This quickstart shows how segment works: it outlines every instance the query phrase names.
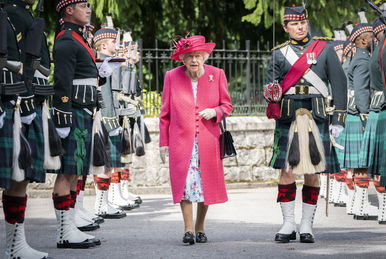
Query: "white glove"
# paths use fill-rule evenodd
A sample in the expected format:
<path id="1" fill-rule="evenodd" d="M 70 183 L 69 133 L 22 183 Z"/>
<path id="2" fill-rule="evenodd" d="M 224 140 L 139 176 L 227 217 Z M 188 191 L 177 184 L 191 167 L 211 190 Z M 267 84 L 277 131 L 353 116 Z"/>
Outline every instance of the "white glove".
<path id="1" fill-rule="evenodd" d="M 118 127 L 118 128 L 113 130 L 109 132 L 109 136 L 117 136 L 122 132 L 123 128 L 122 127 Z"/>
<path id="2" fill-rule="evenodd" d="M 209 108 L 207 109 L 206 109 L 200 112 L 199 113 L 200 116 L 207 120 L 209 120 L 215 117 L 216 117 L 216 110 L 214 109 Z"/>
<path id="3" fill-rule="evenodd" d="M 105 58 L 103 63 L 101 65 L 99 69 L 99 75 L 104 78 L 111 76 L 114 70 L 115 70 L 121 66 L 121 62 L 108 62 L 113 59 L 115 59 L 112 57 L 109 57 Z"/>
<path id="4" fill-rule="evenodd" d="M 6 113 L 5 111 L 4 113 L 0 115 L 0 130 L 2 128 L 4 124 L 4 120 Z"/>
<path id="5" fill-rule="evenodd" d="M 31 114 L 26 116 L 21 116 L 21 122 L 25 124 L 30 125 L 35 118 L 36 117 L 36 113 L 35 112 Z"/>
<path id="6" fill-rule="evenodd" d="M 165 163 L 166 161 L 166 156 L 168 156 L 169 155 L 168 146 L 161 146 L 160 149 L 160 156 L 162 163 Z"/>
<path id="7" fill-rule="evenodd" d="M 330 125 L 329 127 L 330 135 L 334 137 L 334 138 L 338 138 L 342 131 L 343 131 L 344 127 L 340 125 Z"/>
<path id="8" fill-rule="evenodd" d="M 65 127 L 63 128 L 56 128 L 56 130 L 60 138 L 64 139 L 65 138 L 69 135 L 71 128 L 69 127 Z"/>

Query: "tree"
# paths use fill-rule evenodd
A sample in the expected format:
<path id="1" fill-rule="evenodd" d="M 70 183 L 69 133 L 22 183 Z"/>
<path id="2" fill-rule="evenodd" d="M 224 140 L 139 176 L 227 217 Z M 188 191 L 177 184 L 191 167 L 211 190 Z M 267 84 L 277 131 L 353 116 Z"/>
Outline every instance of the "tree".
<path id="1" fill-rule="evenodd" d="M 377 17 L 374 14 L 370 9 L 370 7 L 362 0 L 353 0 L 349 1 L 343 0 L 327 0 L 309 1 L 305 0 L 309 16 L 309 20 L 314 27 L 318 27 L 326 36 L 333 36 L 332 29 L 340 27 L 346 22 L 351 21 L 354 23 L 359 23 L 359 19 L 355 10 L 366 7 L 367 11 L 366 13 L 370 23 Z M 266 28 L 271 28 L 274 21 L 276 28 L 280 30 L 280 25 L 282 21 L 285 6 L 291 6 L 292 4 L 301 5 L 303 1 L 297 0 L 296 1 L 280 0 L 266 1 L 268 0 L 244 0 L 245 8 L 253 11 L 242 18 L 242 21 L 246 21 L 259 26 L 263 25 Z M 375 3 L 379 4 L 382 0 L 376 0 Z M 283 37 L 283 34 L 278 38 Z"/>

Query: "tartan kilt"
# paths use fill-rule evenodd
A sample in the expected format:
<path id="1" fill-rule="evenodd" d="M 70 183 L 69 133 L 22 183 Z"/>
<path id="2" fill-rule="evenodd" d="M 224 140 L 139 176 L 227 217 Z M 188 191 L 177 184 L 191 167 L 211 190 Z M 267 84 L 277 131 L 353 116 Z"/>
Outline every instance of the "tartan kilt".
<path id="1" fill-rule="evenodd" d="M 7 189 L 11 187 L 12 179 L 13 152 L 13 121 L 14 109 L 12 108 L 3 107 L 5 112 L 4 124 L 0 131 L 0 151 L 1 155 L 0 164 L 0 188 Z"/>
<path id="2" fill-rule="evenodd" d="M 44 159 L 44 138 L 42 120 L 42 106 L 38 105 L 35 110 L 36 116 L 30 125 L 23 124 L 23 131 L 27 139 L 31 149 L 32 161 L 32 168 L 25 170 L 25 177 L 27 181 L 41 183 L 45 182 L 46 171 L 43 167 Z"/>
<path id="3" fill-rule="evenodd" d="M 359 157 L 359 166 L 362 168 L 368 168 L 370 174 L 377 174 L 378 172 L 373 171 L 377 166 L 379 162 L 377 157 L 375 156 L 376 152 L 376 146 L 377 142 L 376 141 L 378 117 L 379 117 L 379 112 L 375 112 L 371 111 L 369 115 L 363 136 Z"/>
<path id="4" fill-rule="evenodd" d="M 92 138 L 93 115 L 91 115 L 82 109 L 73 107 L 72 110 L 72 123 L 71 130 L 68 137 L 62 140 L 62 145 L 65 152 L 61 159 L 61 169 L 57 170 L 56 173 L 63 174 L 68 174 L 81 176 L 82 175 L 89 175 L 91 142 Z"/>
<path id="5" fill-rule="evenodd" d="M 340 157 L 341 167 L 345 169 L 356 168 L 362 168 L 359 161 L 359 154 L 361 149 L 362 141 L 364 136 L 364 132 L 362 124 L 360 117 L 355 115 L 347 114 L 344 131 L 340 134 L 342 135 L 339 139 L 339 144 L 345 147 Z"/>
<path id="6" fill-rule="evenodd" d="M 122 164 L 121 161 L 121 147 L 122 145 L 121 134 L 117 135 L 119 136 L 109 136 L 109 140 L 111 157 L 111 164 L 107 167 L 114 168 L 119 168 L 124 166 L 123 162 Z"/>
<path id="7" fill-rule="evenodd" d="M 285 168 L 285 161 L 287 154 L 288 139 L 289 131 L 291 123 L 283 123 L 278 120 L 277 119 L 274 137 L 274 141 L 273 154 L 270 164 L 270 166 L 276 169 L 281 169 Z M 325 153 L 326 165 L 326 170 L 319 173 L 335 173 L 340 171 L 340 168 L 335 149 L 334 147 L 330 147 L 329 127 L 328 120 L 321 122 L 316 120 L 315 122 L 318 127 L 322 141 Z"/>
<path id="8" fill-rule="evenodd" d="M 374 169 L 371 170 L 373 170 L 377 173 L 381 175 L 380 185 L 382 186 L 386 186 L 386 154 L 386 121 L 386 110 L 379 112 L 378 122 L 376 132 L 376 149 L 375 156 L 377 156 L 378 157 L 377 164 L 374 164 Z"/>

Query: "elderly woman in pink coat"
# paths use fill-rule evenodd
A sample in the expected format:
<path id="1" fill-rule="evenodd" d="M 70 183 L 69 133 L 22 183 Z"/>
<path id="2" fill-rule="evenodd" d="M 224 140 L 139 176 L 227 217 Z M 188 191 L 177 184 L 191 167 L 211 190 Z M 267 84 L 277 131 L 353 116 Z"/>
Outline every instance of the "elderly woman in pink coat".
<path id="1" fill-rule="evenodd" d="M 162 97 L 162 107 L 160 117 L 160 150 L 161 160 L 165 162 L 165 157 L 169 154 L 170 177 L 174 203 L 180 203 L 184 221 L 185 231 L 183 242 L 191 244 L 208 242 L 204 229 L 204 223 L 208 205 L 226 202 L 227 198 L 222 160 L 220 158 L 220 148 L 219 143 L 220 129 L 219 124 L 223 118 L 231 113 L 232 106 L 227 87 L 227 80 L 223 70 L 209 65 L 204 64 L 215 47 L 215 43 L 206 43 L 204 36 L 191 36 L 180 40 L 176 43 L 175 50 L 171 58 L 178 61 L 182 61 L 183 65 L 166 72 Z M 192 203 L 197 203 L 197 214 L 195 227 L 193 225 L 193 212 Z"/>

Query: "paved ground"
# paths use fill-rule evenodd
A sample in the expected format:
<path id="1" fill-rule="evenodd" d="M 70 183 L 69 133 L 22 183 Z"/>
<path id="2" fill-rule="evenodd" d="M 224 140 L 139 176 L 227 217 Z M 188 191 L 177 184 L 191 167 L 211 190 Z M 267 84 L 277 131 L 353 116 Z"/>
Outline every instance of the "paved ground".
<path id="1" fill-rule="evenodd" d="M 165 258 L 351 258 L 386 258 L 386 226 L 381 226 L 375 221 L 355 221 L 345 214 L 345 209 L 330 207 L 330 214 L 328 219 L 325 215 L 325 201 L 320 202 L 316 218 L 315 229 L 317 244 L 301 244 L 297 242 L 286 244 L 275 244 L 272 240 L 281 223 L 281 216 L 279 206 L 274 202 L 276 197 L 276 188 L 260 188 L 254 189 L 233 190 L 229 191 L 230 202 L 210 207 L 206 227 L 209 243 L 186 246 L 182 244 L 183 226 L 179 206 L 172 204 L 170 195 L 143 195 L 144 202 L 140 209 L 128 213 L 128 217 L 120 220 L 108 220 L 93 234 L 104 241 L 101 247 L 85 250 L 55 249 L 55 229 L 56 225 L 51 199 L 29 199 L 26 223 L 27 239 L 32 246 L 40 250 L 49 252 L 52 257 L 57 258 Z M 94 197 L 85 197 L 86 208 L 92 209 Z M 4 251 L 5 239 L 0 237 L 0 250 Z M 297 222 L 300 222 L 300 206 L 296 207 Z M 4 235 L 4 224 L 0 224 L 0 233 Z M 302 197 L 300 192 L 297 197 Z"/>

